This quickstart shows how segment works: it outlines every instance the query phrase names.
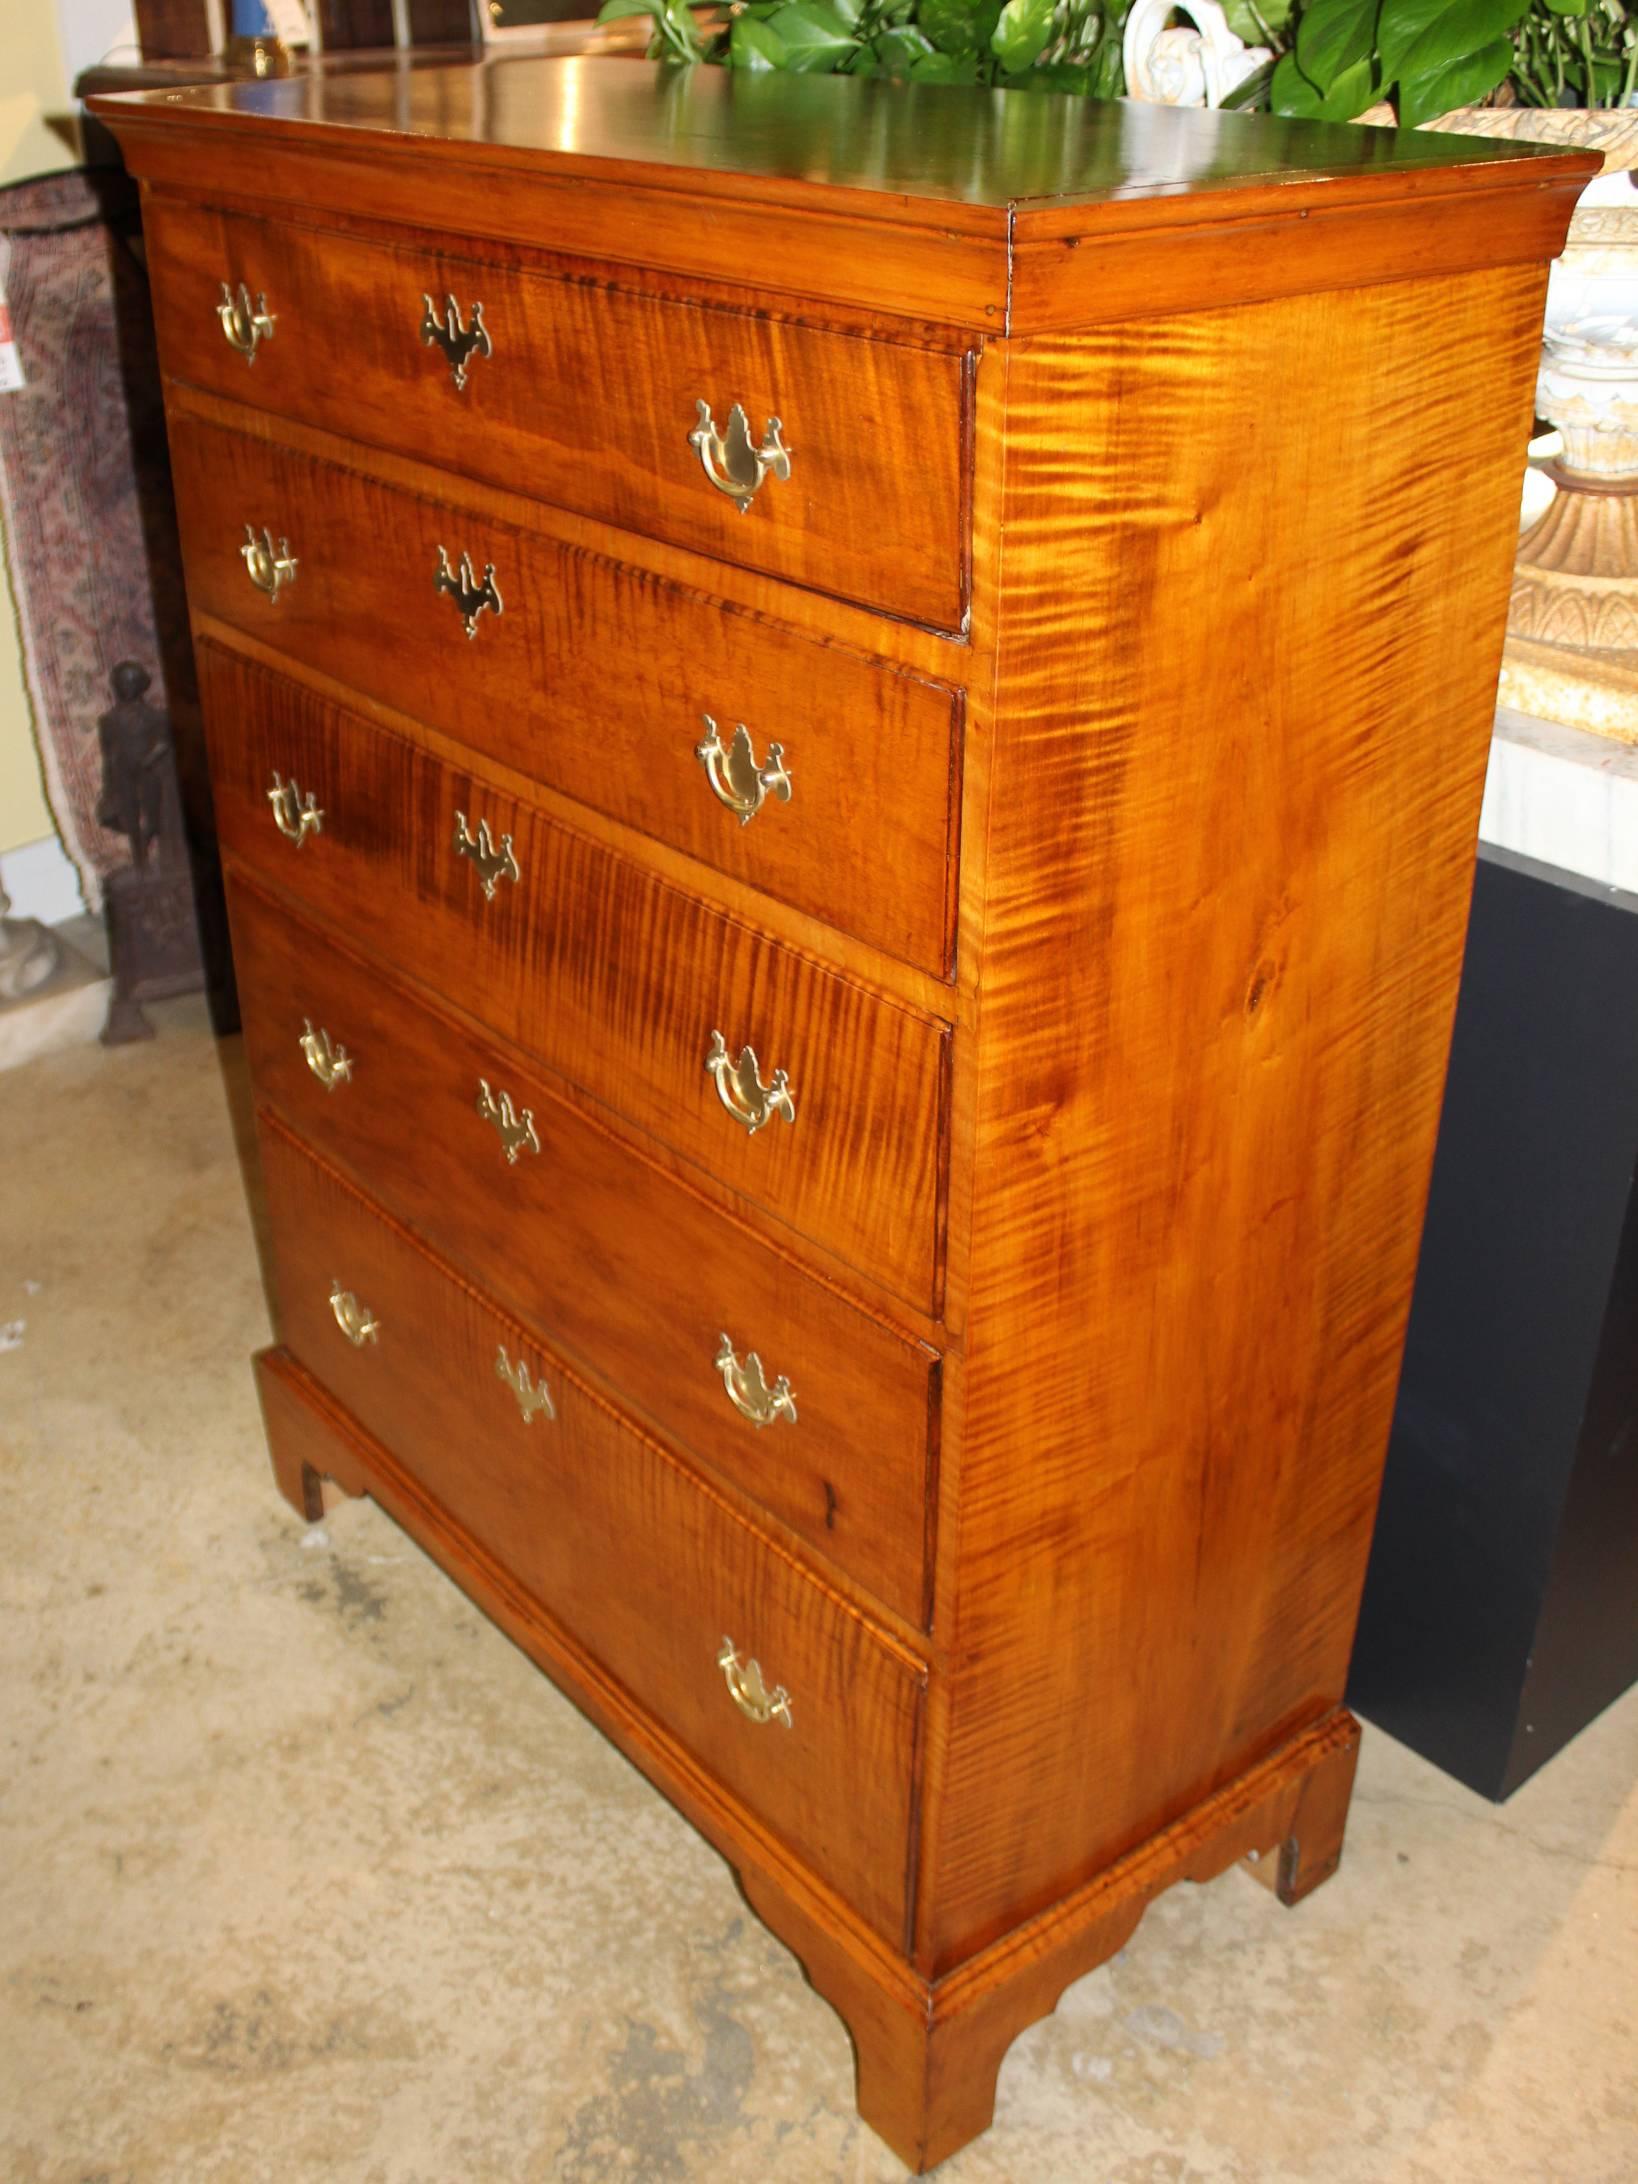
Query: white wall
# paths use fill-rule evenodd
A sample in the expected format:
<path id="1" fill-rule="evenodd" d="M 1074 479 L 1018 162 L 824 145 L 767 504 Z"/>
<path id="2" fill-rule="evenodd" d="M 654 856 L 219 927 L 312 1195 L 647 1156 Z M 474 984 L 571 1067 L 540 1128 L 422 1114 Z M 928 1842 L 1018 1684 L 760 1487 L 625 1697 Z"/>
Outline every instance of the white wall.
<path id="1" fill-rule="evenodd" d="M 49 126 L 49 116 L 67 116 L 70 102 L 54 12 L 29 0 L 12 0 L 6 36 L 0 42 L 0 184 L 73 163 L 75 154 Z M 53 832 L 44 797 L 27 698 L 15 614 L 8 589 L 0 614 L 0 854 L 49 835 Z M 0 401 L 14 398 L 0 392 Z"/>
<path id="2" fill-rule="evenodd" d="M 135 59 L 138 53 L 131 0 L 55 0 L 65 78 L 70 85 L 84 69 L 103 59 Z"/>

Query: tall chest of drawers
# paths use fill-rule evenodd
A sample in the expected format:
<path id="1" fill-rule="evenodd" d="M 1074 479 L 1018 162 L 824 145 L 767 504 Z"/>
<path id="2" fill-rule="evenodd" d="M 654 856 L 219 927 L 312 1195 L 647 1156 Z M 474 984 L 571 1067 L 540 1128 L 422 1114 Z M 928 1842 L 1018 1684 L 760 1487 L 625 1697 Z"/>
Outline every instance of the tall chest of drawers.
<path id="1" fill-rule="evenodd" d="M 326 1481 L 376 1497 L 716 1842 L 854 2033 L 862 2114 L 918 2169 L 985 2127 L 1006 2044 L 1124 1939 L 1160 1888 L 1246 1860 L 1293 1902 L 1337 1862 L 1358 1736 L 1340 1701 L 1408 1303 L 1462 941 L 1545 276 L 1588 162 L 1510 147 L 1062 100 L 584 61 L 506 62 L 99 101 L 143 183 L 173 456 L 265 1171 L 278 1345 L 257 1361 L 277 1480 L 309 1517 Z"/>

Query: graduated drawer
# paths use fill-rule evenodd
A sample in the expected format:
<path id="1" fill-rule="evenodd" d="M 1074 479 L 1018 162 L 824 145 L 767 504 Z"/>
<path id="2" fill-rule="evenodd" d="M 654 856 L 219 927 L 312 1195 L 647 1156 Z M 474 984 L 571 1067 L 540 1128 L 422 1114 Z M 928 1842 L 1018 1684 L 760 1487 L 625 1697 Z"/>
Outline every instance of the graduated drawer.
<path id="1" fill-rule="evenodd" d="M 481 1547 L 740 1802 L 829 1880 L 887 1940 L 902 1941 L 919 1677 L 915 1665 L 590 1390 L 565 1365 L 310 1157 L 274 1122 L 261 1130 L 278 1331 L 293 1356 L 443 1508 L 456 1529 Z M 734 1680 L 751 1713 L 736 1702 L 720 1660 L 727 1639 L 735 1651 Z M 756 1719 L 783 1690 L 785 1708 Z"/>
<path id="2" fill-rule="evenodd" d="M 169 374 L 300 423 L 312 424 L 713 556 L 953 632 L 965 615 L 967 363 L 962 353 L 831 332 L 746 310 L 677 301 L 524 270 L 502 253 L 479 261 L 425 246 L 388 244 L 151 199 L 144 218 L 162 353 Z M 779 420 L 790 475 L 764 474 L 747 508 L 712 483 L 696 444 L 703 401 L 722 432 L 739 403 L 757 447 L 770 417 Z M 463 389 L 448 351 L 425 334 L 428 303 L 448 343 L 452 297 L 467 331 L 477 305 L 492 353 L 467 357 Z M 273 328 L 247 355 L 230 344 L 223 286 L 265 303 Z"/>
<path id="3" fill-rule="evenodd" d="M 757 1500 L 907 1620 L 926 1620 L 930 1445 L 937 1423 L 938 1357 L 806 1274 L 719 1211 L 650 1166 L 475 1036 L 457 1029 L 236 876 L 229 899 L 249 1061 L 259 1096 L 498 1299 L 617 1387 L 684 1447 Z M 756 1424 L 736 1409 L 717 1359 L 726 1333 L 740 1367 L 754 1350 L 772 1387 L 784 1375 L 797 1413 Z M 501 1133 L 478 1112 L 480 1082 L 534 1133 L 509 1162 Z M 326 1088 L 302 1046 L 309 1029 L 345 1055 L 351 1074 Z"/>
<path id="4" fill-rule="evenodd" d="M 192 604 L 507 764 L 939 976 L 950 969 L 959 747 L 957 694 L 530 532 L 461 514 L 351 472 L 194 419 L 172 418 L 173 460 Z M 781 745 L 789 801 L 756 782 L 744 799 L 727 778 L 730 799 L 762 804 L 746 821 L 718 801 L 697 750 L 708 741 L 707 716 L 727 749 L 744 723 L 761 777 Z M 470 641 L 452 597 L 433 588 L 440 549 L 495 565 L 503 613 L 480 612 Z M 253 585 L 242 551 L 247 524 L 288 540 L 297 573 L 272 599 Z"/>
<path id="5" fill-rule="evenodd" d="M 329 931 L 379 951 L 589 1093 L 916 1304 L 930 1304 L 937 1271 L 938 1158 L 947 1027 L 877 996 L 653 878 L 640 867 L 398 737 L 294 694 L 275 678 L 241 676 L 221 687 L 218 656 L 205 656 L 218 825 L 225 844 L 310 908 Z M 718 1031 L 731 1058 L 750 1045 L 767 1084 L 785 1068 L 794 1121 L 775 1115 L 753 1132 L 729 1110 L 706 1063 Z M 298 843 L 280 831 L 268 792 L 275 775 L 323 812 L 321 827 Z M 513 878 L 455 849 L 460 824 L 469 843 L 509 844 Z"/>

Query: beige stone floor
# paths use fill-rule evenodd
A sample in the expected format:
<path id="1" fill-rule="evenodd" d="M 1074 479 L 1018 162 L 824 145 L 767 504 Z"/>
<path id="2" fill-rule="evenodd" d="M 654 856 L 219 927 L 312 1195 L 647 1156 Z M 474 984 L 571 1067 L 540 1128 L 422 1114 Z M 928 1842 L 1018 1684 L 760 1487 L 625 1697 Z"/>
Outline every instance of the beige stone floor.
<path id="1" fill-rule="evenodd" d="M 152 1046 L 61 1053 L 0 1078 L 0 1323 L 25 1322 L 0 1359 L 0 2178 L 7 2184 L 601 2184 L 880 2183 L 904 2172 L 854 2115 L 844 2028 L 745 1908 L 726 1866 L 370 1504 L 347 1505 L 306 1534 L 270 1487 L 245 1357 L 267 1328 L 230 1116 L 237 1050 L 215 1050 L 195 1004 L 171 1004 Z M 1378 1734 L 1369 1734 L 1342 1873 L 1292 1914 L 1239 1874 L 1163 1899 L 1125 1952 L 1016 2043 L 1002 2073 L 994 2131 L 940 2172 L 948 2184 L 1364 2184 L 1629 2184 L 1638 2171 L 1638 1702 L 1629 1696 L 1501 1811 L 1469 1795 Z"/>

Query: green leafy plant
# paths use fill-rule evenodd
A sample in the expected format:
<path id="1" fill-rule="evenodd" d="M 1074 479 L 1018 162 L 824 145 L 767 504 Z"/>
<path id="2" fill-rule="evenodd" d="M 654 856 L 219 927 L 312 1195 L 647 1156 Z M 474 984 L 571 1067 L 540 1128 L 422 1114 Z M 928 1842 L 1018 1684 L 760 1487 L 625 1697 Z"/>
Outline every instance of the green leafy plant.
<path id="1" fill-rule="evenodd" d="M 1130 0 L 748 0 L 723 31 L 703 37 L 683 0 L 606 0 L 599 21 L 647 15 L 655 22 L 650 52 L 660 58 L 715 61 L 739 69 L 845 73 L 939 84 L 980 84 L 1115 97 L 1124 89 L 1121 41 Z"/>
<path id="2" fill-rule="evenodd" d="M 1417 126 L 1458 106 L 1482 103 L 1506 85 L 1514 102 L 1539 106 L 1604 106 L 1625 104 L 1638 86 L 1638 30 L 1618 0 L 1307 0 L 1297 16 L 1294 40 L 1274 69 L 1268 96 L 1275 112 L 1348 121 L 1379 100 L 1393 98 L 1402 127 Z"/>
<path id="3" fill-rule="evenodd" d="M 1245 83 L 1228 104 L 1263 105 L 1290 116 L 1349 121 L 1380 101 L 1393 99 L 1402 126 L 1417 126 L 1457 106 L 1484 102 L 1503 89 L 1515 103 L 1543 106 L 1621 106 L 1638 94 L 1638 29 L 1621 0 L 1301 0 L 1224 0 L 1230 28 L 1248 44 L 1272 48 L 1278 60 Z M 1125 91 L 1121 43 L 1130 0 L 747 0 L 722 30 L 702 34 L 685 0 L 605 0 L 599 20 L 646 16 L 652 20 L 651 55 L 686 62 L 711 61 L 739 69 L 846 73 L 938 84 L 976 84 L 1115 97 Z"/>

